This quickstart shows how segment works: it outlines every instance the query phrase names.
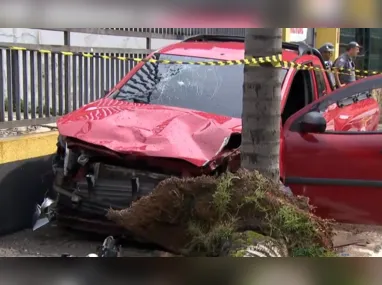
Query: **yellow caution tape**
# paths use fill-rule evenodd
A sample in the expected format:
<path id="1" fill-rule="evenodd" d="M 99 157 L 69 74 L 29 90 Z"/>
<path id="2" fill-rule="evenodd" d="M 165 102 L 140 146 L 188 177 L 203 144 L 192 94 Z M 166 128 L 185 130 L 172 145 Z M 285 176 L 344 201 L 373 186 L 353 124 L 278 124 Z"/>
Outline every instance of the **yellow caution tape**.
<path id="1" fill-rule="evenodd" d="M 30 50 L 28 51 L 32 51 L 39 52 L 45 54 L 61 54 L 65 56 L 81 56 L 89 58 L 100 58 L 109 60 L 114 59 L 125 61 L 145 62 L 167 64 L 180 64 L 197 65 L 216 66 L 239 65 L 245 64 L 256 65 L 260 65 L 266 63 L 270 63 L 276 66 L 279 65 L 282 60 L 282 55 L 266 56 L 268 57 L 251 58 L 240 60 L 201 61 L 180 61 L 162 60 L 158 60 L 150 58 L 137 58 L 117 56 L 107 55 L 101 55 L 92 53 L 80 52 L 67 52 L 65 51 L 55 52 L 43 49 L 37 50 Z M 29 50 L 23 47 L 12 46 L 10 47 L 0 47 L 3 48 L 13 50 L 19 50 L 23 51 Z"/>
<path id="2" fill-rule="evenodd" d="M 126 61 L 145 62 L 167 64 L 199 65 L 208 66 L 220 66 L 243 65 L 263 66 L 265 64 L 270 64 L 274 67 L 285 68 L 293 68 L 299 70 L 313 70 L 331 73 L 344 74 L 350 75 L 352 71 L 356 73 L 357 77 L 364 77 L 378 74 L 382 74 L 380 71 L 373 71 L 354 69 L 337 68 L 335 67 L 329 69 L 287 61 L 282 60 L 282 55 L 280 54 L 271 56 L 251 58 L 247 58 L 240 60 L 229 60 L 197 61 L 181 61 L 159 60 L 151 58 L 138 58 L 97 54 L 93 53 L 79 52 L 72 52 L 62 51 L 58 52 L 42 49 L 27 49 L 23 47 L 12 46 L 10 47 L 0 47 L 0 48 L 21 51 L 26 51 L 26 50 L 38 52 L 45 54 L 61 54 L 65 56 L 82 56 L 88 58 L 99 58 L 109 60 L 115 59 L 117 60 Z"/>

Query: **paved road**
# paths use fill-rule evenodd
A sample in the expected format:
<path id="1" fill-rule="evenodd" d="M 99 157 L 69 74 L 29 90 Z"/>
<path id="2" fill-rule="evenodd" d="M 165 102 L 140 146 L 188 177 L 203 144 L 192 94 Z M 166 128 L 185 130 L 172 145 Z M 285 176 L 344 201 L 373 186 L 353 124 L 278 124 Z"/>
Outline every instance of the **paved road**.
<path id="1" fill-rule="evenodd" d="M 64 253 L 68 253 L 77 256 L 85 256 L 89 253 L 96 252 L 96 247 L 102 244 L 103 238 L 81 233 L 66 230 L 58 228 L 53 225 L 48 225 L 34 232 L 31 230 L 24 230 L 11 235 L 0 237 L 0 257 L 57 257 Z M 140 248 L 136 245 L 132 245 L 129 247 L 124 247 L 122 255 L 125 256 L 137 257 L 142 256 L 159 256 L 164 253 L 148 248 Z"/>
<path id="2" fill-rule="evenodd" d="M 68 253 L 77 256 L 85 256 L 90 253 L 95 252 L 97 247 L 102 244 L 103 238 L 93 235 L 75 232 L 55 227 L 55 225 L 51 224 L 36 231 L 28 230 L 21 231 L 11 235 L 0 237 L 0 257 L 57 257 L 64 253 Z M 352 243 L 352 241 L 360 241 L 360 244 L 354 244 L 339 248 L 338 253 L 343 256 L 358 257 L 368 257 L 366 256 L 382 257 L 382 227 L 343 225 L 337 228 L 337 235 L 335 239 L 335 244 L 341 244 Z M 130 243 L 123 248 L 122 256 L 137 257 L 145 257 L 166 256 L 164 252 Z"/>

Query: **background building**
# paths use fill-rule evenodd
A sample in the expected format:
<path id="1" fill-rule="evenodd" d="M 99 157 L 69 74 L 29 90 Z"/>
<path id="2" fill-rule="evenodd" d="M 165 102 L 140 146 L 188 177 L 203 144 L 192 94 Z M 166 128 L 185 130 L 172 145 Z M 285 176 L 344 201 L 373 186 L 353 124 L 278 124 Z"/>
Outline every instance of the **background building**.
<path id="1" fill-rule="evenodd" d="M 354 40 L 358 42 L 363 47 L 361 50 L 361 56 L 358 58 L 356 63 L 358 68 L 369 70 L 373 70 L 382 71 L 382 28 L 340 28 L 340 49 L 341 51 L 345 50 L 346 44 L 350 41 Z"/>
<path id="2" fill-rule="evenodd" d="M 293 32 L 301 32 L 301 30 L 305 30 L 306 39 L 304 41 L 309 44 L 318 48 L 319 47 L 326 42 L 331 42 L 336 46 L 336 51 L 333 56 L 333 60 L 338 57 L 339 54 L 345 52 L 347 44 L 352 41 L 356 41 L 362 46 L 360 54 L 355 61 L 357 68 L 367 70 L 382 71 L 382 28 L 306 28 L 304 29 L 300 28 L 284 28 L 284 40 L 289 41 L 294 41 L 294 37 Z M 298 34 L 296 38 L 299 38 Z"/>
<path id="3" fill-rule="evenodd" d="M 367 70 L 382 71 L 382 28 L 318 28 L 314 30 L 315 38 L 315 42 L 314 46 L 318 47 L 325 42 L 331 42 L 336 45 L 336 53 L 333 57 L 333 59 L 337 57 L 341 53 L 345 52 L 347 44 L 352 41 L 356 41 L 362 46 L 360 54 L 355 61 L 357 68 Z"/>

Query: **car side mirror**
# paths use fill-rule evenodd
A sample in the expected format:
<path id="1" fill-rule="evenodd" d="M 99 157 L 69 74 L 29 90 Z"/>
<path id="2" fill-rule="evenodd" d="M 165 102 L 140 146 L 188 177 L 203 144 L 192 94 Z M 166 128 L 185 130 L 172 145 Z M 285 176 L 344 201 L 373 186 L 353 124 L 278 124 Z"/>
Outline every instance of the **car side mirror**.
<path id="1" fill-rule="evenodd" d="M 324 133 L 326 129 L 326 121 L 322 114 L 319 112 L 313 111 L 304 115 L 300 124 L 300 131 L 303 133 Z"/>

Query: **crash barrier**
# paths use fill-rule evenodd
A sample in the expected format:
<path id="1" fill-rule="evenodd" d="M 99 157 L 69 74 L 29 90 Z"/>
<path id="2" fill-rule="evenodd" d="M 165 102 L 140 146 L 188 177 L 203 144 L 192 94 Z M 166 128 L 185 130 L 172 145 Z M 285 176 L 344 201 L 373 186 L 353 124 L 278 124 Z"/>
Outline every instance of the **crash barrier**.
<path id="1" fill-rule="evenodd" d="M 123 61 L 146 62 L 164 64 L 200 65 L 209 66 L 218 66 L 245 65 L 256 65 L 263 66 L 268 63 L 273 65 L 274 67 L 291 68 L 302 70 L 312 70 L 342 74 L 348 74 L 353 71 L 358 75 L 364 76 L 382 74 L 382 71 L 374 71 L 355 69 L 340 68 L 334 67 L 327 69 L 314 66 L 297 63 L 290 61 L 286 61 L 282 59 L 282 54 L 278 54 L 270 56 L 260 57 L 250 57 L 239 60 L 222 60 L 200 61 L 179 61 L 163 60 L 151 58 L 139 58 L 119 56 L 105 55 L 81 52 L 73 52 L 61 51 L 59 52 L 42 49 L 38 50 L 38 49 L 33 50 L 22 47 L 11 46 L 13 47 L 0 47 L 0 48 L 5 49 L 24 51 L 28 50 L 38 52 L 42 54 L 61 54 L 65 56 L 81 56 L 87 58 L 99 58 L 108 60 L 115 59 Z"/>
<path id="2" fill-rule="evenodd" d="M 48 132 L 46 133 L 34 134 L 0 139 L 0 235 L 3 235 L 18 231 L 32 226 L 33 218 L 33 214 L 35 211 L 35 206 L 43 201 L 44 195 L 51 187 L 53 183 L 52 162 L 52 154 L 56 151 L 56 147 L 58 132 Z"/>

